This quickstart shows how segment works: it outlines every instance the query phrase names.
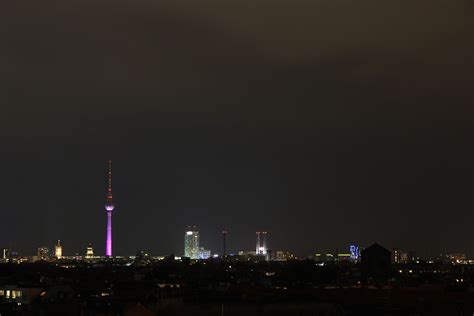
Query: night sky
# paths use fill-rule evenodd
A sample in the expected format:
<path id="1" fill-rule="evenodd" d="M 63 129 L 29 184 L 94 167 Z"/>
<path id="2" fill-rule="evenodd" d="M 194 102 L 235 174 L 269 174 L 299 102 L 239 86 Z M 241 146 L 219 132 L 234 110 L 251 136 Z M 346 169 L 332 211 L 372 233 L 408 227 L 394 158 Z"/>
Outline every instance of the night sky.
<path id="1" fill-rule="evenodd" d="M 61 238 L 66 256 L 83 252 L 90 241 L 99 255 L 105 253 L 105 230 L 106 160 L 114 160 L 114 255 L 134 254 L 139 248 L 156 255 L 182 254 L 184 231 L 189 224 L 197 224 L 203 246 L 221 252 L 220 230 L 227 228 L 229 250 L 254 249 L 256 230 L 267 230 L 269 249 L 290 250 L 304 256 L 319 251 L 345 250 L 351 242 L 365 246 L 375 242 L 432 256 L 442 252 L 464 252 L 474 256 L 473 163 L 474 6 L 470 0 L 417 0 L 413 1 L 343 0 L 191 0 L 27 0 L 2 2 L 0 10 L 0 245 L 31 256 L 41 244 L 51 246 Z"/>

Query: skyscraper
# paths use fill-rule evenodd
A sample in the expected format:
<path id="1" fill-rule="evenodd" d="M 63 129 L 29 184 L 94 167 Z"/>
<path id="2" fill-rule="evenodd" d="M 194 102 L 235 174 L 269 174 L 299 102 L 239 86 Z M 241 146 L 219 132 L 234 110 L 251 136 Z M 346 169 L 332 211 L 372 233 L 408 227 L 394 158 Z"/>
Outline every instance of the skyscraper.
<path id="1" fill-rule="evenodd" d="M 55 247 L 55 256 L 57 259 L 61 259 L 62 257 L 62 247 L 60 243 L 60 240 L 58 240 L 57 245 Z"/>
<path id="2" fill-rule="evenodd" d="M 257 237 L 256 246 L 256 255 L 267 255 L 267 239 L 266 241 L 267 232 L 256 232 Z"/>
<path id="3" fill-rule="evenodd" d="M 107 233 L 106 242 L 106 256 L 108 257 L 112 257 L 112 211 L 114 210 L 114 206 L 112 192 L 112 162 L 110 159 L 108 162 L 108 190 L 105 207 L 107 214 L 107 226 L 106 235 Z"/>
<path id="4" fill-rule="evenodd" d="M 189 226 L 188 231 L 185 232 L 184 252 L 184 256 L 193 259 L 199 259 L 199 254 L 200 250 L 199 245 L 199 233 L 194 226 L 192 231 Z"/>

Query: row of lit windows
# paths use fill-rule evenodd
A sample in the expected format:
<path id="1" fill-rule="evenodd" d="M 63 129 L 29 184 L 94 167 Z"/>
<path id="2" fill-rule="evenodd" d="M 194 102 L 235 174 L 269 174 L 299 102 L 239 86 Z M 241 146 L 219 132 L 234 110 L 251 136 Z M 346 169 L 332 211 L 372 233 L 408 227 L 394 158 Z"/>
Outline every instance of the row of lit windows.
<path id="1" fill-rule="evenodd" d="M 13 299 L 22 297 L 22 291 L 18 290 L 6 290 L 0 289 L 0 296 L 3 296 L 8 299 Z"/>

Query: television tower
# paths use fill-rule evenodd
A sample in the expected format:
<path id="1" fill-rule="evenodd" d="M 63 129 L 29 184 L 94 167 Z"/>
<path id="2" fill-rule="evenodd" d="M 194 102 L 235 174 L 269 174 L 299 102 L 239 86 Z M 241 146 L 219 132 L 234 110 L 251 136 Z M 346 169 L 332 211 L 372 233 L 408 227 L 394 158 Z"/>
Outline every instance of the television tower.
<path id="1" fill-rule="evenodd" d="M 107 228 L 106 233 L 107 231 L 106 244 L 106 257 L 112 257 L 112 211 L 114 210 L 114 206 L 112 192 L 112 162 L 110 159 L 108 162 L 108 189 L 105 207 L 107 214 Z"/>

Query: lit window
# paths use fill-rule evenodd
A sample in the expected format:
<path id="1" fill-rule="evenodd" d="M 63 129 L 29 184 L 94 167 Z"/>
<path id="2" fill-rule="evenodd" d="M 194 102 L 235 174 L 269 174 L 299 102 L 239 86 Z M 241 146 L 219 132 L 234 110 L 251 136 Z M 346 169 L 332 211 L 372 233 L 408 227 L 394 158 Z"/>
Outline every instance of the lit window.
<path id="1" fill-rule="evenodd" d="M 6 298 L 10 298 L 10 290 L 6 290 Z"/>
<path id="2" fill-rule="evenodd" d="M 4 296 L 5 295 L 4 290 L 0 290 L 0 296 Z"/>

